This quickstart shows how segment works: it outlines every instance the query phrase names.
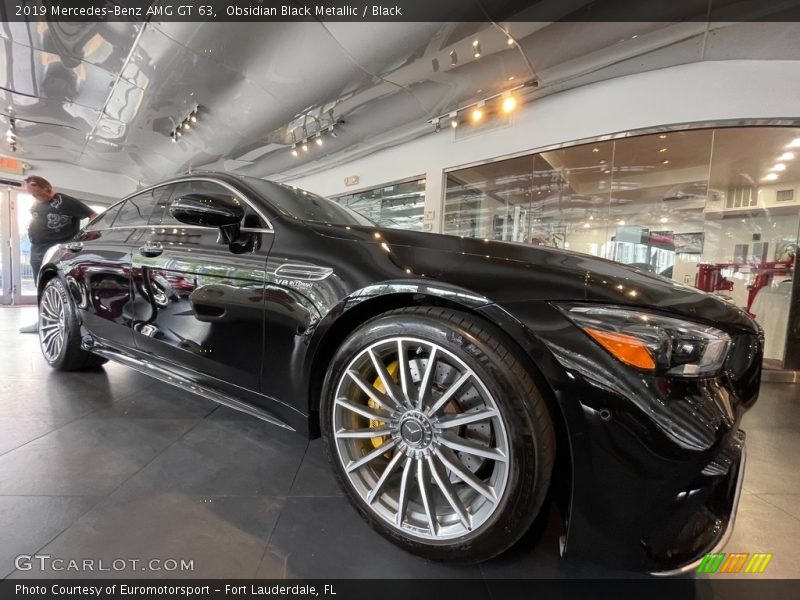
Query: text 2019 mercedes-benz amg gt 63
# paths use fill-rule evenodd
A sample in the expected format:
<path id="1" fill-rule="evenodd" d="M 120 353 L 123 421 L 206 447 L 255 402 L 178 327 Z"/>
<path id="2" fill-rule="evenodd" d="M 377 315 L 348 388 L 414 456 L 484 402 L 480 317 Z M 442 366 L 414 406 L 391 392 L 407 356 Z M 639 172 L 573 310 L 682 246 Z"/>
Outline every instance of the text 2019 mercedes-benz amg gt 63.
<path id="1" fill-rule="evenodd" d="M 724 541 L 734 518 L 743 474 L 745 437 L 739 426 L 744 411 L 756 401 L 760 380 L 763 338 L 757 324 L 733 304 L 660 277 L 599 258 L 550 248 L 381 228 L 330 199 L 259 179 L 211 173 L 174 179 L 127 197 L 93 220 L 75 239 L 50 251 L 39 277 L 39 336 L 43 355 L 54 369 L 71 370 L 101 365 L 108 358 L 303 434 L 324 437 L 332 468 L 345 494 L 374 529 L 409 551 L 435 560 L 482 561 L 505 551 L 528 530 L 549 493 L 564 516 L 561 553 L 632 570 L 665 573 L 684 570 Z"/>

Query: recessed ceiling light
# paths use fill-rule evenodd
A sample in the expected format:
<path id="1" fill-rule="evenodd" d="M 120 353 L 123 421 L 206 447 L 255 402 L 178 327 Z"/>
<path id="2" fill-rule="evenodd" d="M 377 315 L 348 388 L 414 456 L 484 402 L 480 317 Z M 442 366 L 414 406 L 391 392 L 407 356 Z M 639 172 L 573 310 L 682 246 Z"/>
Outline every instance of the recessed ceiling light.
<path id="1" fill-rule="evenodd" d="M 663 153 L 667 152 L 668 149 L 665 147 L 663 147 L 658 150 L 660 152 L 658 153 Z"/>
<path id="2" fill-rule="evenodd" d="M 590 222 L 589 224 L 588 222 L 583 224 L 583 228 L 589 228 L 591 227 Z"/>
<path id="3" fill-rule="evenodd" d="M 483 117 L 483 111 L 478 107 L 477 107 L 472 111 L 471 116 L 472 121 L 476 123 L 480 121 Z"/>
<path id="4" fill-rule="evenodd" d="M 623 220 L 618 220 L 617 223 L 618 225 L 623 226 L 627 223 Z"/>
<path id="5" fill-rule="evenodd" d="M 664 224 L 668 222 L 668 218 L 666 217 L 661 217 L 659 220 L 660 223 L 663 224 Z"/>
<path id="6" fill-rule="evenodd" d="M 511 81 L 515 80 L 515 75 L 514 77 L 513 75 L 508 77 L 508 81 Z"/>
<path id="7" fill-rule="evenodd" d="M 773 172 L 774 173 L 769 173 L 764 177 L 761 179 L 768 181 L 773 181 L 778 179 L 778 174 Z"/>
<path id="8" fill-rule="evenodd" d="M 515 43 L 512 37 L 510 36 L 508 36 L 507 39 L 507 45 L 511 46 Z"/>
<path id="9" fill-rule="evenodd" d="M 794 139 L 786 146 L 792 148 L 796 148 L 800 147 L 800 137 Z"/>
<path id="10" fill-rule="evenodd" d="M 611 173 L 611 170 L 609 169 L 607 169 L 603 171 L 606 175 L 607 174 Z"/>
<path id="11" fill-rule="evenodd" d="M 786 165 L 782 163 L 776 163 L 770 170 L 772 171 L 781 172 L 786 170 Z"/>
<path id="12" fill-rule="evenodd" d="M 785 152 L 777 159 L 781 161 L 792 160 L 795 158 L 795 154 L 792 152 Z"/>
<path id="13" fill-rule="evenodd" d="M 592 149 L 593 154 L 594 153 L 598 153 L 599 152 L 599 148 L 596 147 Z"/>
<path id="14" fill-rule="evenodd" d="M 664 159 L 666 160 L 662 160 L 661 163 L 665 165 L 670 163 L 669 159 Z"/>
<path id="15" fill-rule="evenodd" d="M 657 137 L 660 139 L 666 139 L 667 137 L 667 135 L 665 134 L 661 134 Z"/>
<path id="16" fill-rule="evenodd" d="M 600 159 L 599 162 L 599 164 L 606 164 L 606 159 Z"/>

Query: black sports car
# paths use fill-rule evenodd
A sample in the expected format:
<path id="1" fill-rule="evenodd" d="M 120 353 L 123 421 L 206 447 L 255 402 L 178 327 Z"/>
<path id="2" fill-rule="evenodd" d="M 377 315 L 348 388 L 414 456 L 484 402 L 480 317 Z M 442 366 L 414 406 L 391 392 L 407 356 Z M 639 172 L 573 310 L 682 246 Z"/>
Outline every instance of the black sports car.
<path id="1" fill-rule="evenodd" d="M 738 429 L 743 412 L 757 400 L 763 340 L 758 326 L 744 312 L 718 298 L 641 271 L 590 256 L 547 248 L 381 228 L 337 203 L 301 190 L 253 178 L 204 173 L 171 180 L 126 198 L 96 218 L 74 240 L 49 252 L 39 280 L 40 341 L 44 356 L 55 369 L 67 370 L 95 366 L 111 359 L 308 436 L 323 435 L 335 475 L 354 506 L 379 532 L 409 551 L 437 560 L 481 561 L 508 549 L 529 528 L 549 492 L 565 516 L 561 552 L 630 569 L 659 572 L 684 569 L 723 542 L 733 522 L 744 465 L 744 433 Z"/>

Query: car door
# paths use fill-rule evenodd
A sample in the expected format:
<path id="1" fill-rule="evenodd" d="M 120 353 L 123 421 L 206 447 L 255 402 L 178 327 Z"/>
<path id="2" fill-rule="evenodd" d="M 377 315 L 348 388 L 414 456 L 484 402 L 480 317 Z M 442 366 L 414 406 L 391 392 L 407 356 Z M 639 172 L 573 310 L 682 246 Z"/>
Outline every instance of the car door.
<path id="1" fill-rule="evenodd" d="M 169 199 L 163 203 L 163 213 L 152 219 L 132 257 L 133 272 L 137 295 L 134 326 L 134 339 L 138 349 L 177 368 L 189 370 L 202 382 L 209 378 L 258 391 L 264 337 L 263 318 L 265 267 L 272 236 L 258 215 L 237 190 L 220 182 L 200 178 L 173 183 L 169 187 Z M 222 243 L 219 228 L 183 224 L 172 218 L 169 208 L 173 202 L 190 195 L 194 197 L 222 196 L 235 199 L 247 206 L 239 240 L 233 244 Z"/>
<path id="2" fill-rule="evenodd" d="M 61 263 L 67 286 L 75 299 L 81 319 L 88 330 L 99 342 L 113 346 L 132 347 L 131 322 L 131 255 L 137 239 L 141 234 L 141 227 L 147 224 L 148 217 L 155 204 L 154 193 L 150 191 L 131 197 L 107 210 L 79 233 L 74 240 L 63 245 L 66 251 Z"/>

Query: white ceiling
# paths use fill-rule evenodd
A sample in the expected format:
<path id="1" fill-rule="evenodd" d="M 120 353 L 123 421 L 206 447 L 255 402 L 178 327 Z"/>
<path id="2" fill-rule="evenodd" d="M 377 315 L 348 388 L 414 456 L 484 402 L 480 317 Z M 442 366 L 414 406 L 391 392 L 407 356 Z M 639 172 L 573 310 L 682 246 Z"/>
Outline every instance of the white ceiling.
<path id="1" fill-rule="evenodd" d="M 9 114 L 16 119 L 19 157 L 29 161 L 56 161 L 123 175 L 145 184 L 194 168 L 214 168 L 259 176 L 296 175 L 432 131 L 428 119 L 524 81 L 538 81 L 537 88 L 528 88 L 527 100 L 600 80 L 694 61 L 748 58 L 800 59 L 800 27 L 794 23 L 583 23 L 579 22 L 443 23 L 36 23 L 0 23 L 0 127 L 7 128 Z M 325 127 L 333 115 L 337 137 L 326 136 L 322 148 L 312 144 L 296 158 L 290 154 L 292 140 L 317 129 L 316 115 Z M 197 105 L 201 105 L 199 123 L 177 143 L 170 141 L 170 130 Z M 472 42 L 480 40 L 481 58 L 472 57 Z M 563 4 L 565 13 L 586 2 L 577 0 Z M 509 45 L 503 28 L 508 28 L 517 43 Z M 450 52 L 457 53 L 457 65 L 451 65 Z M 764 10 L 755 3 L 747 3 L 752 10 Z M 602 119 L 601 103 L 595 108 Z"/>

